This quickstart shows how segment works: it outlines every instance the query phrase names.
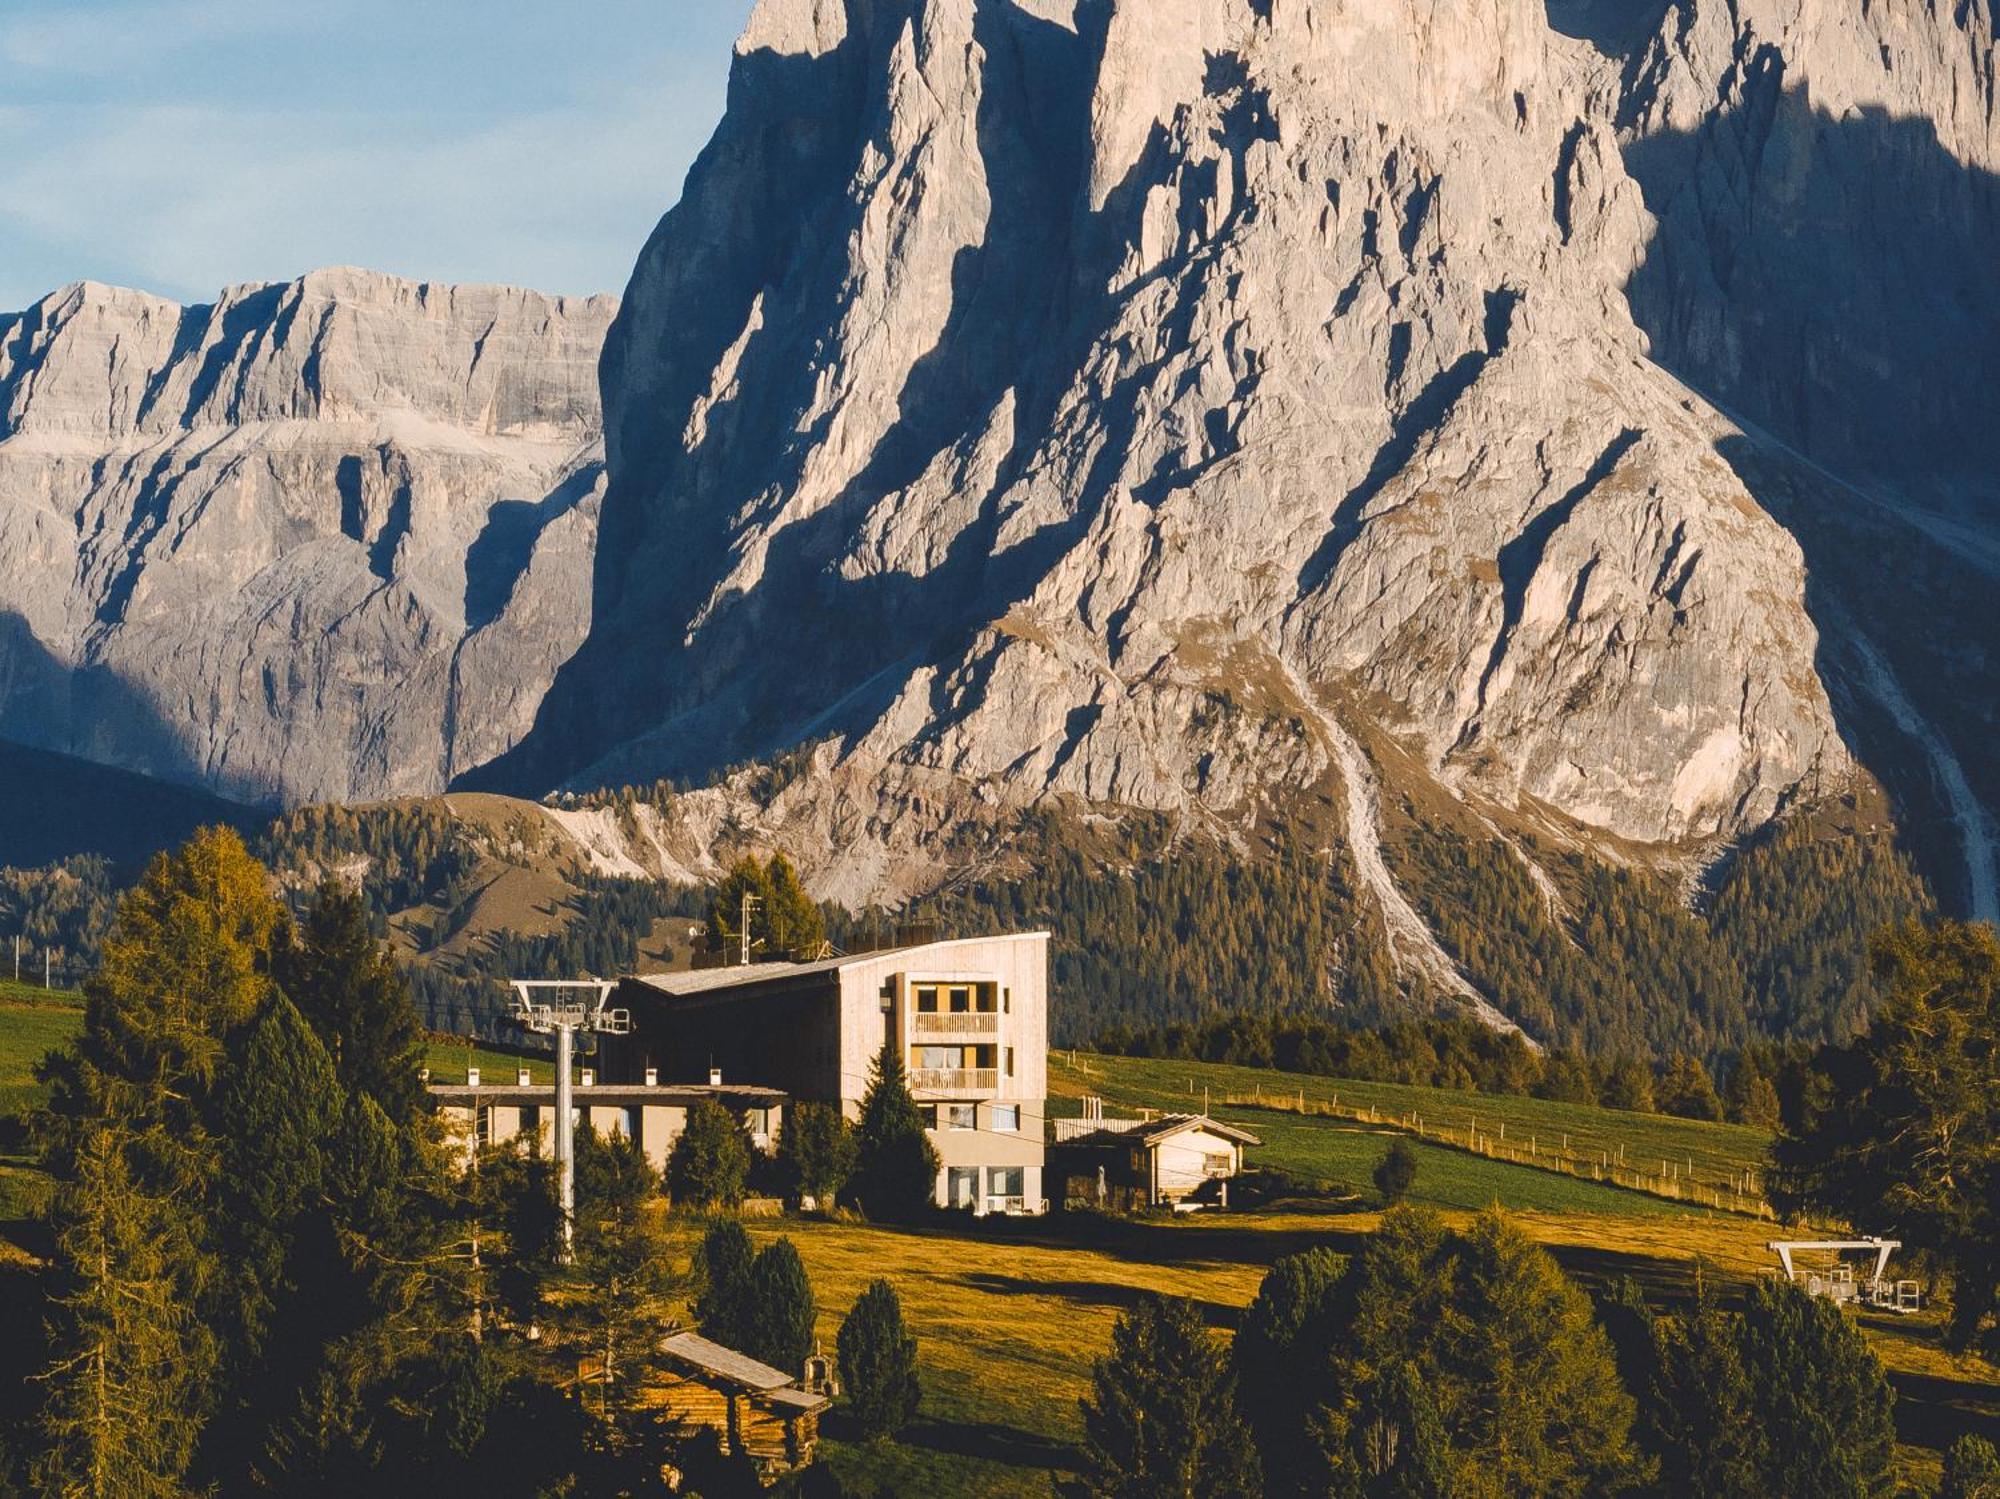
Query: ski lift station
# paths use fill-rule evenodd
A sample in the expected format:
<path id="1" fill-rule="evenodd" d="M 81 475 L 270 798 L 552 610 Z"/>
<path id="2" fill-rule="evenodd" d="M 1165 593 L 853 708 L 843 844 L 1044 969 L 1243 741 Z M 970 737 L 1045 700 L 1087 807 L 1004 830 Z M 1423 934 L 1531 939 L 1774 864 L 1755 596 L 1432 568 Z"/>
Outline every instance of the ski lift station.
<path id="1" fill-rule="evenodd" d="M 1814 1295 L 1823 1296 L 1842 1306 L 1851 1305 L 1902 1314 L 1920 1311 L 1920 1286 L 1916 1280 L 1891 1280 L 1886 1273 L 1891 1254 L 1902 1246 L 1900 1241 L 1871 1237 L 1847 1240 L 1771 1241 L 1766 1246 L 1778 1255 L 1785 1277 Z M 1843 1255 L 1872 1254 L 1872 1264 L 1867 1260 L 1843 1259 Z M 1800 1256 L 1812 1256 L 1820 1269 L 1799 1263 Z"/>

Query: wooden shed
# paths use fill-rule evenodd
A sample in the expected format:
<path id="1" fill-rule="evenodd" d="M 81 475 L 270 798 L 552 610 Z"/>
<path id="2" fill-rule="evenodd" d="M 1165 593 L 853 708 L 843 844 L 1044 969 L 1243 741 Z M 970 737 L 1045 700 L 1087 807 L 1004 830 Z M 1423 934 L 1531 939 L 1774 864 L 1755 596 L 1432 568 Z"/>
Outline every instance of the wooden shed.
<path id="1" fill-rule="evenodd" d="M 798 1378 L 691 1332 L 666 1337 L 659 1346 L 663 1371 L 649 1386 L 647 1402 L 663 1419 L 685 1431 L 715 1430 L 725 1455 L 749 1457 L 766 1483 L 813 1462 L 819 1416 L 830 1403 L 830 1396 L 802 1388 Z"/>

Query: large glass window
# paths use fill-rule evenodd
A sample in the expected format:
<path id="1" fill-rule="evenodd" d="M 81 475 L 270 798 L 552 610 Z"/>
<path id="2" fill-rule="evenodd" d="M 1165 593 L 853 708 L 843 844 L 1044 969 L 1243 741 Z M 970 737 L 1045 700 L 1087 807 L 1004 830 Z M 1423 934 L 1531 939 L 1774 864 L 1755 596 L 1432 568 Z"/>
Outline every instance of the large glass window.
<path id="1" fill-rule="evenodd" d="M 997 1167 L 988 1169 L 988 1197 L 1020 1199 L 1024 1194 L 1024 1167 Z"/>
<path id="2" fill-rule="evenodd" d="M 991 1128 L 996 1131 L 1018 1133 L 1020 1129 L 1020 1105 L 996 1105 L 991 1108 Z"/>
<path id="3" fill-rule="evenodd" d="M 943 1046 L 924 1046 L 917 1048 L 919 1067 L 929 1070 L 939 1070 L 958 1069 L 962 1067 L 964 1048 Z"/>

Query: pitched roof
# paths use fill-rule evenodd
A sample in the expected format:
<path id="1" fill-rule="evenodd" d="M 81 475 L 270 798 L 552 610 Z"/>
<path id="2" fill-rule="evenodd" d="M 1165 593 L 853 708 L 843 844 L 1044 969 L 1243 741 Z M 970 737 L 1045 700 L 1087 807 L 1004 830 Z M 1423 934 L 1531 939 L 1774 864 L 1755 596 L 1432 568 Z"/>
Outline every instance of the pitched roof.
<path id="1" fill-rule="evenodd" d="M 1205 1115 L 1170 1114 L 1129 1133 L 1128 1137 L 1136 1137 L 1148 1144 L 1155 1144 L 1184 1132 L 1198 1129 L 1244 1145 L 1262 1145 L 1258 1136 L 1237 1126 L 1227 1124 Z"/>
<path id="2" fill-rule="evenodd" d="M 754 1390 L 765 1392 L 780 1390 L 794 1382 L 792 1377 L 768 1365 L 690 1332 L 666 1337 L 659 1346 L 660 1352 L 694 1366 L 706 1372 Z"/>
<path id="3" fill-rule="evenodd" d="M 772 1403 L 789 1406 L 808 1412 L 819 1410 L 831 1404 L 829 1396 L 791 1387 L 768 1391 L 766 1396 Z"/>

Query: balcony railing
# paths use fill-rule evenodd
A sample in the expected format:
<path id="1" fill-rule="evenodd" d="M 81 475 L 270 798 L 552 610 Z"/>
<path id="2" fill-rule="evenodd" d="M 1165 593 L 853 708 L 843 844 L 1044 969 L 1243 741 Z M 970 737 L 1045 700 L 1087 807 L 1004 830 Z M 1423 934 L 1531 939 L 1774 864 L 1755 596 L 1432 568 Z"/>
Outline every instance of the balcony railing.
<path id="1" fill-rule="evenodd" d="M 919 1012 L 911 1014 L 911 1033 L 916 1036 L 998 1036 L 1001 1016 L 997 1012 Z"/>
<path id="2" fill-rule="evenodd" d="M 947 1069 L 918 1067 L 909 1070 L 909 1083 L 913 1092 L 942 1092 L 946 1093 L 987 1092 L 997 1091 L 1000 1075 L 998 1069 Z"/>

